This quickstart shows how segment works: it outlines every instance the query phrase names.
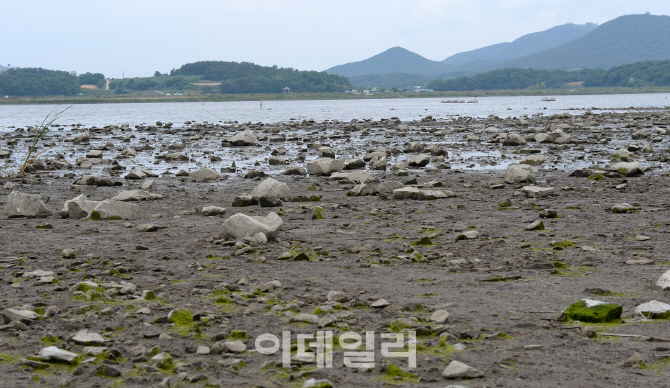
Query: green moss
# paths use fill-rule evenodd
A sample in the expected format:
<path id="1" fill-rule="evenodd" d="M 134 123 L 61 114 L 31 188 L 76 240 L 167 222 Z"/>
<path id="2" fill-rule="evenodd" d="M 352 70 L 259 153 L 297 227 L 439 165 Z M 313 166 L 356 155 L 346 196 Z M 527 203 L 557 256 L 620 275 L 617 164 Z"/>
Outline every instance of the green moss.
<path id="1" fill-rule="evenodd" d="M 229 256 L 224 256 L 218 257 L 214 255 L 210 254 L 209 253 L 206 257 L 206 259 L 211 260 L 228 260 L 232 258 Z"/>
<path id="2" fill-rule="evenodd" d="M 427 236 L 423 236 L 417 241 L 412 242 L 411 245 L 412 246 L 432 246 L 437 244 L 433 243 L 431 239 Z"/>
<path id="3" fill-rule="evenodd" d="M 52 334 L 48 334 L 40 338 L 40 342 L 44 343 L 47 346 L 55 346 L 60 344 L 64 341 L 61 340 L 57 337 Z"/>
<path id="4" fill-rule="evenodd" d="M 182 326 L 190 324 L 193 322 L 193 316 L 191 311 L 184 309 L 179 308 L 171 311 L 169 315 L 169 319 L 171 323 L 173 323 L 178 326 Z"/>
<path id="5" fill-rule="evenodd" d="M 620 322 L 623 310 L 620 305 L 603 303 L 587 308 L 585 300 L 581 300 L 575 303 L 574 303 L 563 311 L 563 320 L 575 320 L 583 322 L 598 323 L 603 323 L 615 321 Z"/>
<path id="6" fill-rule="evenodd" d="M 553 264 L 554 268 L 561 269 L 567 269 L 568 267 L 568 265 L 562 262 L 558 261 L 553 261 Z"/>
<path id="7" fill-rule="evenodd" d="M 560 250 L 574 247 L 574 243 L 570 241 L 555 241 L 551 243 L 551 247 L 555 250 Z"/>
<path id="8" fill-rule="evenodd" d="M 35 229 L 44 230 L 53 229 L 53 226 L 50 224 L 41 224 L 36 226 Z"/>
<path id="9" fill-rule="evenodd" d="M 414 374 L 408 371 L 405 371 L 399 367 L 392 363 L 390 363 L 386 368 L 385 372 L 379 379 L 389 384 L 397 385 L 400 384 L 413 384 L 419 382 L 420 378 Z"/>
<path id="10" fill-rule="evenodd" d="M 233 330 L 227 337 L 228 339 L 239 340 L 245 340 L 250 338 L 245 330 Z"/>
<path id="11" fill-rule="evenodd" d="M 532 245 L 529 243 L 522 243 L 520 246 L 520 248 L 531 248 Z"/>
<path id="12" fill-rule="evenodd" d="M 670 368 L 670 357 L 663 357 L 658 361 L 651 364 L 647 364 L 643 362 L 640 363 L 640 368 L 644 370 L 649 370 L 659 375 L 663 375 L 662 371 L 666 369 Z"/>
<path id="13" fill-rule="evenodd" d="M 92 211 L 91 212 L 89 218 L 92 221 L 99 221 L 101 218 L 100 214 L 98 211 L 94 210 Z"/>
<path id="14" fill-rule="evenodd" d="M 602 181 L 606 178 L 603 175 L 599 174 L 594 174 L 590 176 L 587 179 L 595 181 Z"/>

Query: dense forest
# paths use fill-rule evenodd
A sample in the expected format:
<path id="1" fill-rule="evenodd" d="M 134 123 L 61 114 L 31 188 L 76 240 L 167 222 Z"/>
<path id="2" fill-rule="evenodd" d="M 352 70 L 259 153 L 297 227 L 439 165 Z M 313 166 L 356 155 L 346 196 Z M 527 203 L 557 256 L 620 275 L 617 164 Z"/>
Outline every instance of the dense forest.
<path id="1" fill-rule="evenodd" d="M 202 61 L 184 65 L 180 68 L 172 71 L 171 76 L 199 75 L 202 80 L 221 81 L 220 92 L 228 94 L 247 93 L 281 93 L 284 87 L 288 86 L 292 92 L 342 92 L 352 87 L 349 81 L 346 77 L 313 71 L 301 71 L 290 68 L 267 67 L 245 62 Z"/>
<path id="2" fill-rule="evenodd" d="M 84 84 L 94 84 L 100 87 L 105 87 L 105 79 L 104 75 L 97 73 L 98 74 L 87 73 L 77 76 L 73 73 L 62 71 L 50 70 L 39 68 L 12 68 L 8 70 L 0 73 L 0 95 L 5 96 L 39 96 L 62 95 L 75 95 L 81 91 L 80 86 Z"/>
<path id="3" fill-rule="evenodd" d="M 605 72 L 605 70 L 599 69 L 586 69 L 573 71 L 559 70 L 546 70 L 511 68 L 505 68 L 475 75 L 470 77 L 463 76 L 446 80 L 432 80 L 426 87 L 441 91 L 497 90 L 510 89 L 543 88 L 560 88 L 564 87 L 566 83 L 583 81 L 588 77 L 598 75 Z"/>
<path id="4" fill-rule="evenodd" d="M 663 60 L 661 61 L 644 61 L 618 66 L 600 74 L 596 74 L 584 80 L 584 87 L 605 87 L 650 86 L 670 86 L 670 60 Z"/>
<path id="5" fill-rule="evenodd" d="M 440 79 L 429 82 L 426 87 L 441 91 L 460 91 L 487 90 L 559 88 L 566 87 L 566 83 L 583 81 L 583 87 L 611 87 L 670 86 L 670 59 L 661 61 L 643 61 L 616 67 L 606 70 L 602 69 L 560 70 L 546 70 L 511 68 L 501 69 L 479 74 L 469 77 L 461 77 L 444 80 Z"/>

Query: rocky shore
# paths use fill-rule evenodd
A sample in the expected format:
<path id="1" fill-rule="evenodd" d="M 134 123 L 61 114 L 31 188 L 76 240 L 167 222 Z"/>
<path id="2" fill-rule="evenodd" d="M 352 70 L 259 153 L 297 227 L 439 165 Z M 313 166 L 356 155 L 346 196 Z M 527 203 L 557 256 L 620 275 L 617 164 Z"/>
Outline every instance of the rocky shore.
<path id="1" fill-rule="evenodd" d="M 0 137 L 0 166 L 10 177 L 1 178 L 0 255 L 1 290 L 0 363 L 4 386 L 320 387 L 389 386 L 435 387 L 554 386 L 663 386 L 670 371 L 670 282 L 668 177 L 669 110 L 575 115 L 433 119 L 403 122 L 395 118 L 346 122 L 305 120 L 276 123 L 197 122 L 89 127 L 60 124 L 40 144 L 42 152 L 21 177 L 15 177 L 35 134 L 35 127 L 12 128 Z M 303 345 L 305 336 L 327 334 L 333 344 L 331 365 L 319 358 L 327 349 Z M 352 351 L 372 352 L 352 363 Z M 389 355 L 386 343 L 402 344 Z"/>

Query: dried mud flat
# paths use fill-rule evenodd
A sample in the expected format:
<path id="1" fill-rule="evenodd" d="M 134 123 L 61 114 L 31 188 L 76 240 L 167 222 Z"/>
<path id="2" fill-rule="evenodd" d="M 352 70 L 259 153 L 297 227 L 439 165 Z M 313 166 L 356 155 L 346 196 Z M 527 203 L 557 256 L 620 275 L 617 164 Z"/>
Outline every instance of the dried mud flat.
<path id="1" fill-rule="evenodd" d="M 1 306 L 5 325 L 0 328 L 0 365 L 3 386 L 63 386 L 378 387 L 391 385 L 424 387 L 565 386 L 665 386 L 670 369 L 670 329 L 668 319 L 648 319 L 633 312 L 638 305 L 653 300 L 669 302 L 668 294 L 655 284 L 670 264 L 667 152 L 670 115 L 666 110 L 543 117 L 431 120 L 402 123 L 396 120 L 316 123 L 310 121 L 272 124 L 190 123 L 179 128 L 170 125 L 102 128 L 60 127 L 46 138 L 48 151 L 25 179 L 4 179 L 0 205 L 6 209 L 0 221 Z M 334 346 L 332 368 L 318 368 L 305 354 L 294 356 L 291 368 L 282 368 L 281 350 L 272 356 L 255 352 L 255 339 L 266 332 L 281 338 L 283 331 L 290 331 L 293 345 L 299 335 L 332 330 L 335 339 L 347 332 L 375 331 L 374 365 L 357 368 L 343 366 L 344 348 Z M 145 212 L 133 220 L 92 220 L 60 217 L 64 202 L 83 194 L 91 201 L 107 200 L 122 190 L 137 189 L 151 179 L 156 183 L 144 187 L 163 198 L 131 202 Z M 220 235 L 223 222 L 235 213 L 263 217 L 274 211 L 284 222 L 274 242 L 250 239 L 237 243 Z M 558 320 L 564 308 L 586 298 L 623 306 L 623 323 L 592 324 Z M 289 163 L 297 171 L 328 151 L 328 145 L 337 159 L 373 157 L 350 175 L 282 175 Z M 381 356 L 381 333 L 417 330 L 416 368 L 408 368 L 407 359 Z M 265 180 L 254 169 L 288 185 L 291 200 L 268 197 L 260 202 L 278 207 L 230 206 Z M 41 195 L 50 214 L 39 218 L 8 218 L 11 191 Z M 521 161 L 528 155 L 545 155 L 545 162 L 533 168 L 534 183 L 503 183 L 507 165 Z M 0 149 L 12 151 L 7 168 L 15 168 L 32 133 L 18 129 L 1 137 Z M 449 379 L 442 374 L 454 359 L 476 369 L 467 379 Z M 48 360 L 43 349 L 51 346 L 74 353 L 70 361 Z M 638 161 L 641 175 L 607 167 L 621 160 Z M 204 182 L 189 174 L 208 166 L 222 175 Z M 249 130 L 257 139 L 235 147 L 228 137 Z M 157 174 L 156 178 L 124 179 L 134 167 Z M 202 206 L 226 207 L 225 215 L 203 216 Z M 391 182 L 399 182 L 410 194 L 382 192 Z M 409 166 L 408 161 L 428 154 L 428 165 Z M 543 221 L 543 230 L 524 230 L 535 221 Z M 613 205 L 627 203 L 625 214 L 612 211 Z"/>

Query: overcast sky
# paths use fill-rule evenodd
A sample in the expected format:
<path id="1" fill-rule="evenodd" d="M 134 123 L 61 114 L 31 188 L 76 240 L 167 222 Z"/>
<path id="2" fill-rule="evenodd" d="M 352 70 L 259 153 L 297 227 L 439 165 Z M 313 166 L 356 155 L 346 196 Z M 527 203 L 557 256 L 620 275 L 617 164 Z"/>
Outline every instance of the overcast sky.
<path id="1" fill-rule="evenodd" d="M 650 12 L 656 15 L 670 15 L 670 0 L 324 0 L 120 0 L 108 1 L 86 0 L 0 0 L 0 64 L 84 72 L 100 72 L 111 78 L 149 76 L 156 71 L 167 72 L 186 63 L 204 60 L 245 61 L 262 65 L 321 71 L 336 65 L 362 60 L 395 46 L 400 46 L 433 60 L 442 60 L 453 54 L 497 43 L 511 41 L 525 34 L 545 30 L 560 24 L 593 22 L 600 24 L 622 15 Z"/>

